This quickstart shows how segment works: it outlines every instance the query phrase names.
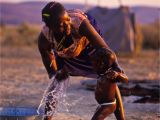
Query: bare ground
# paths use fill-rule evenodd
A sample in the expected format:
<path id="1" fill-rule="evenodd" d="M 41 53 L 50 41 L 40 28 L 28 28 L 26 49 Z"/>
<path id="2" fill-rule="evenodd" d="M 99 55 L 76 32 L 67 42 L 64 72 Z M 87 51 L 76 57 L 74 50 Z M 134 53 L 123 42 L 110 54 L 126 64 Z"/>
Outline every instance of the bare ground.
<path id="1" fill-rule="evenodd" d="M 19 47 L 20 48 L 8 47 L 4 47 L 0 49 L 0 57 L 1 55 L 0 64 L 0 106 L 4 107 L 8 106 L 29 107 L 37 107 L 39 104 L 44 91 L 50 81 L 44 68 L 39 54 L 37 48 Z M 79 77 L 70 77 L 70 85 L 68 89 L 67 96 L 67 100 L 70 105 L 69 107 L 68 105 L 69 113 L 64 110 L 60 110 L 61 112 L 54 116 L 53 120 L 90 120 L 97 106 L 97 104 L 94 98 L 94 94 L 92 91 L 88 91 L 84 89 L 80 82 L 83 80 L 87 80 L 89 78 Z M 136 57 L 127 56 L 119 57 L 119 63 L 124 69 L 130 80 L 157 80 L 159 84 L 160 77 L 159 72 L 159 68 L 158 51 L 144 51 L 142 54 Z M 133 103 L 127 101 L 133 98 L 124 97 L 124 104 L 126 115 L 127 120 L 156 120 L 160 119 L 160 113 L 159 104 L 148 104 L 150 103 L 145 104 Z M 115 120 L 114 115 L 110 115 L 106 120 Z M 41 118 L 36 118 L 39 119 Z"/>

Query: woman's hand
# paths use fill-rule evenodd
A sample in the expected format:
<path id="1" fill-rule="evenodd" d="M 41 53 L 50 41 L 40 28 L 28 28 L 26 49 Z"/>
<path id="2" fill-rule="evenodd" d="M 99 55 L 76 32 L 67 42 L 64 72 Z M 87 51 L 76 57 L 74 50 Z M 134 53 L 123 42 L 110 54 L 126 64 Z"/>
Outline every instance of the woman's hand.
<path id="1" fill-rule="evenodd" d="M 58 71 L 57 72 L 55 76 L 55 79 L 58 79 L 56 80 L 61 81 L 67 79 L 69 76 L 67 71 L 63 68 L 64 69 L 62 69 Z"/>

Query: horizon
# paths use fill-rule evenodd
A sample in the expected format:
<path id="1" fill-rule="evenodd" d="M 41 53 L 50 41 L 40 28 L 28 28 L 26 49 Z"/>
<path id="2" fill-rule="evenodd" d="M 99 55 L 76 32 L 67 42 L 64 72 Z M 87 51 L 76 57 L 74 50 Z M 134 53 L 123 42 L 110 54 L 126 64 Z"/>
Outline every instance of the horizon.
<path id="1" fill-rule="evenodd" d="M 88 6 L 92 5 L 96 5 L 104 7 L 117 7 L 121 5 L 126 6 L 141 6 L 156 7 L 160 8 L 160 2 L 157 0 L 138 0 L 133 2 L 133 0 L 114 0 L 111 2 L 106 3 L 106 0 L 102 0 L 92 1 L 93 2 L 86 0 L 79 1 L 71 0 L 56 0 L 59 2 L 63 4 L 87 4 Z M 5 0 L 0 0 L 1 3 L 17 3 L 32 2 L 48 2 L 52 0 L 7 0 L 3 1 Z"/>

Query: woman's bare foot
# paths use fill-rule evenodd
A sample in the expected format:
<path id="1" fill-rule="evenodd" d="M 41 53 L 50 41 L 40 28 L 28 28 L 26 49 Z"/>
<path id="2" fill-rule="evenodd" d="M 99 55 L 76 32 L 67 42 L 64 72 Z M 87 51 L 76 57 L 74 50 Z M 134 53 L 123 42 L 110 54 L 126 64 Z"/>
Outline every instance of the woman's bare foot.
<path id="1" fill-rule="evenodd" d="M 44 116 L 42 120 L 52 120 L 52 117 L 50 116 Z"/>

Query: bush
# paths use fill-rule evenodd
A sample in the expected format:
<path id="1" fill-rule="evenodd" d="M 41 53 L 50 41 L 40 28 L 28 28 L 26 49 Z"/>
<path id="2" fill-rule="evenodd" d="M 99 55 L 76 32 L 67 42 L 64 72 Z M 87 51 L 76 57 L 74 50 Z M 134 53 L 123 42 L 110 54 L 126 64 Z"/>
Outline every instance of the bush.
<path id="1" fill-rule="evenodd" d="M 9 45 L 16 46 L 29 45 L 27 46 L 37 45 L 37 41 L 40 30 L 41 30 L 40 25 L 30 25 L 26 23 L 24 23 L 18 26 L 10 26 L 6 25 L 0 26 L 1 29 L 0 34 L 0 44 L 4 46 Z M 139 53 L 140 52 L 142 48 L 147 49 L 158 49 L 160 44 L 160 26 L 158 21 L 155 22 L 151 24 L 145 25 L 136 25 L 136 39 L 135 44 L 136 48 L 135 49 L 135 53 Z"/>
<path id="2" fill-rule="evenodd" d="M 142 48 L 143 44 L 142 46 L 143 42 L 143 37 L 142 30 L 141 26 L 137 24 L 136 27 L 135 41 L 135 49 L 134 53 L 137 54 L 139 54 L 141 52 Z"/>
<path id="3" fill-rule="evenodd" d="M 31 46 L 37 44 L 38 34 L 39 36 L 40 30 L 40 26 L 32 25 L 26 24 L 28 23 L 24 23 L 18 26 L 9 26 L 1 27 L 2 31 L 1 36 L 2 36 L 1 43 L 3 46 L 20 46 L 24 45 Z"/>
<path id="4" fill-rule="evenodd" d="M 159 21 L 157 21 L 151 24 L 146 25 L 142 25 L 142 29 L 143 39 L 143 48 L 148 49 L 159 49 L 160 45 L 160 26 Z"/>

